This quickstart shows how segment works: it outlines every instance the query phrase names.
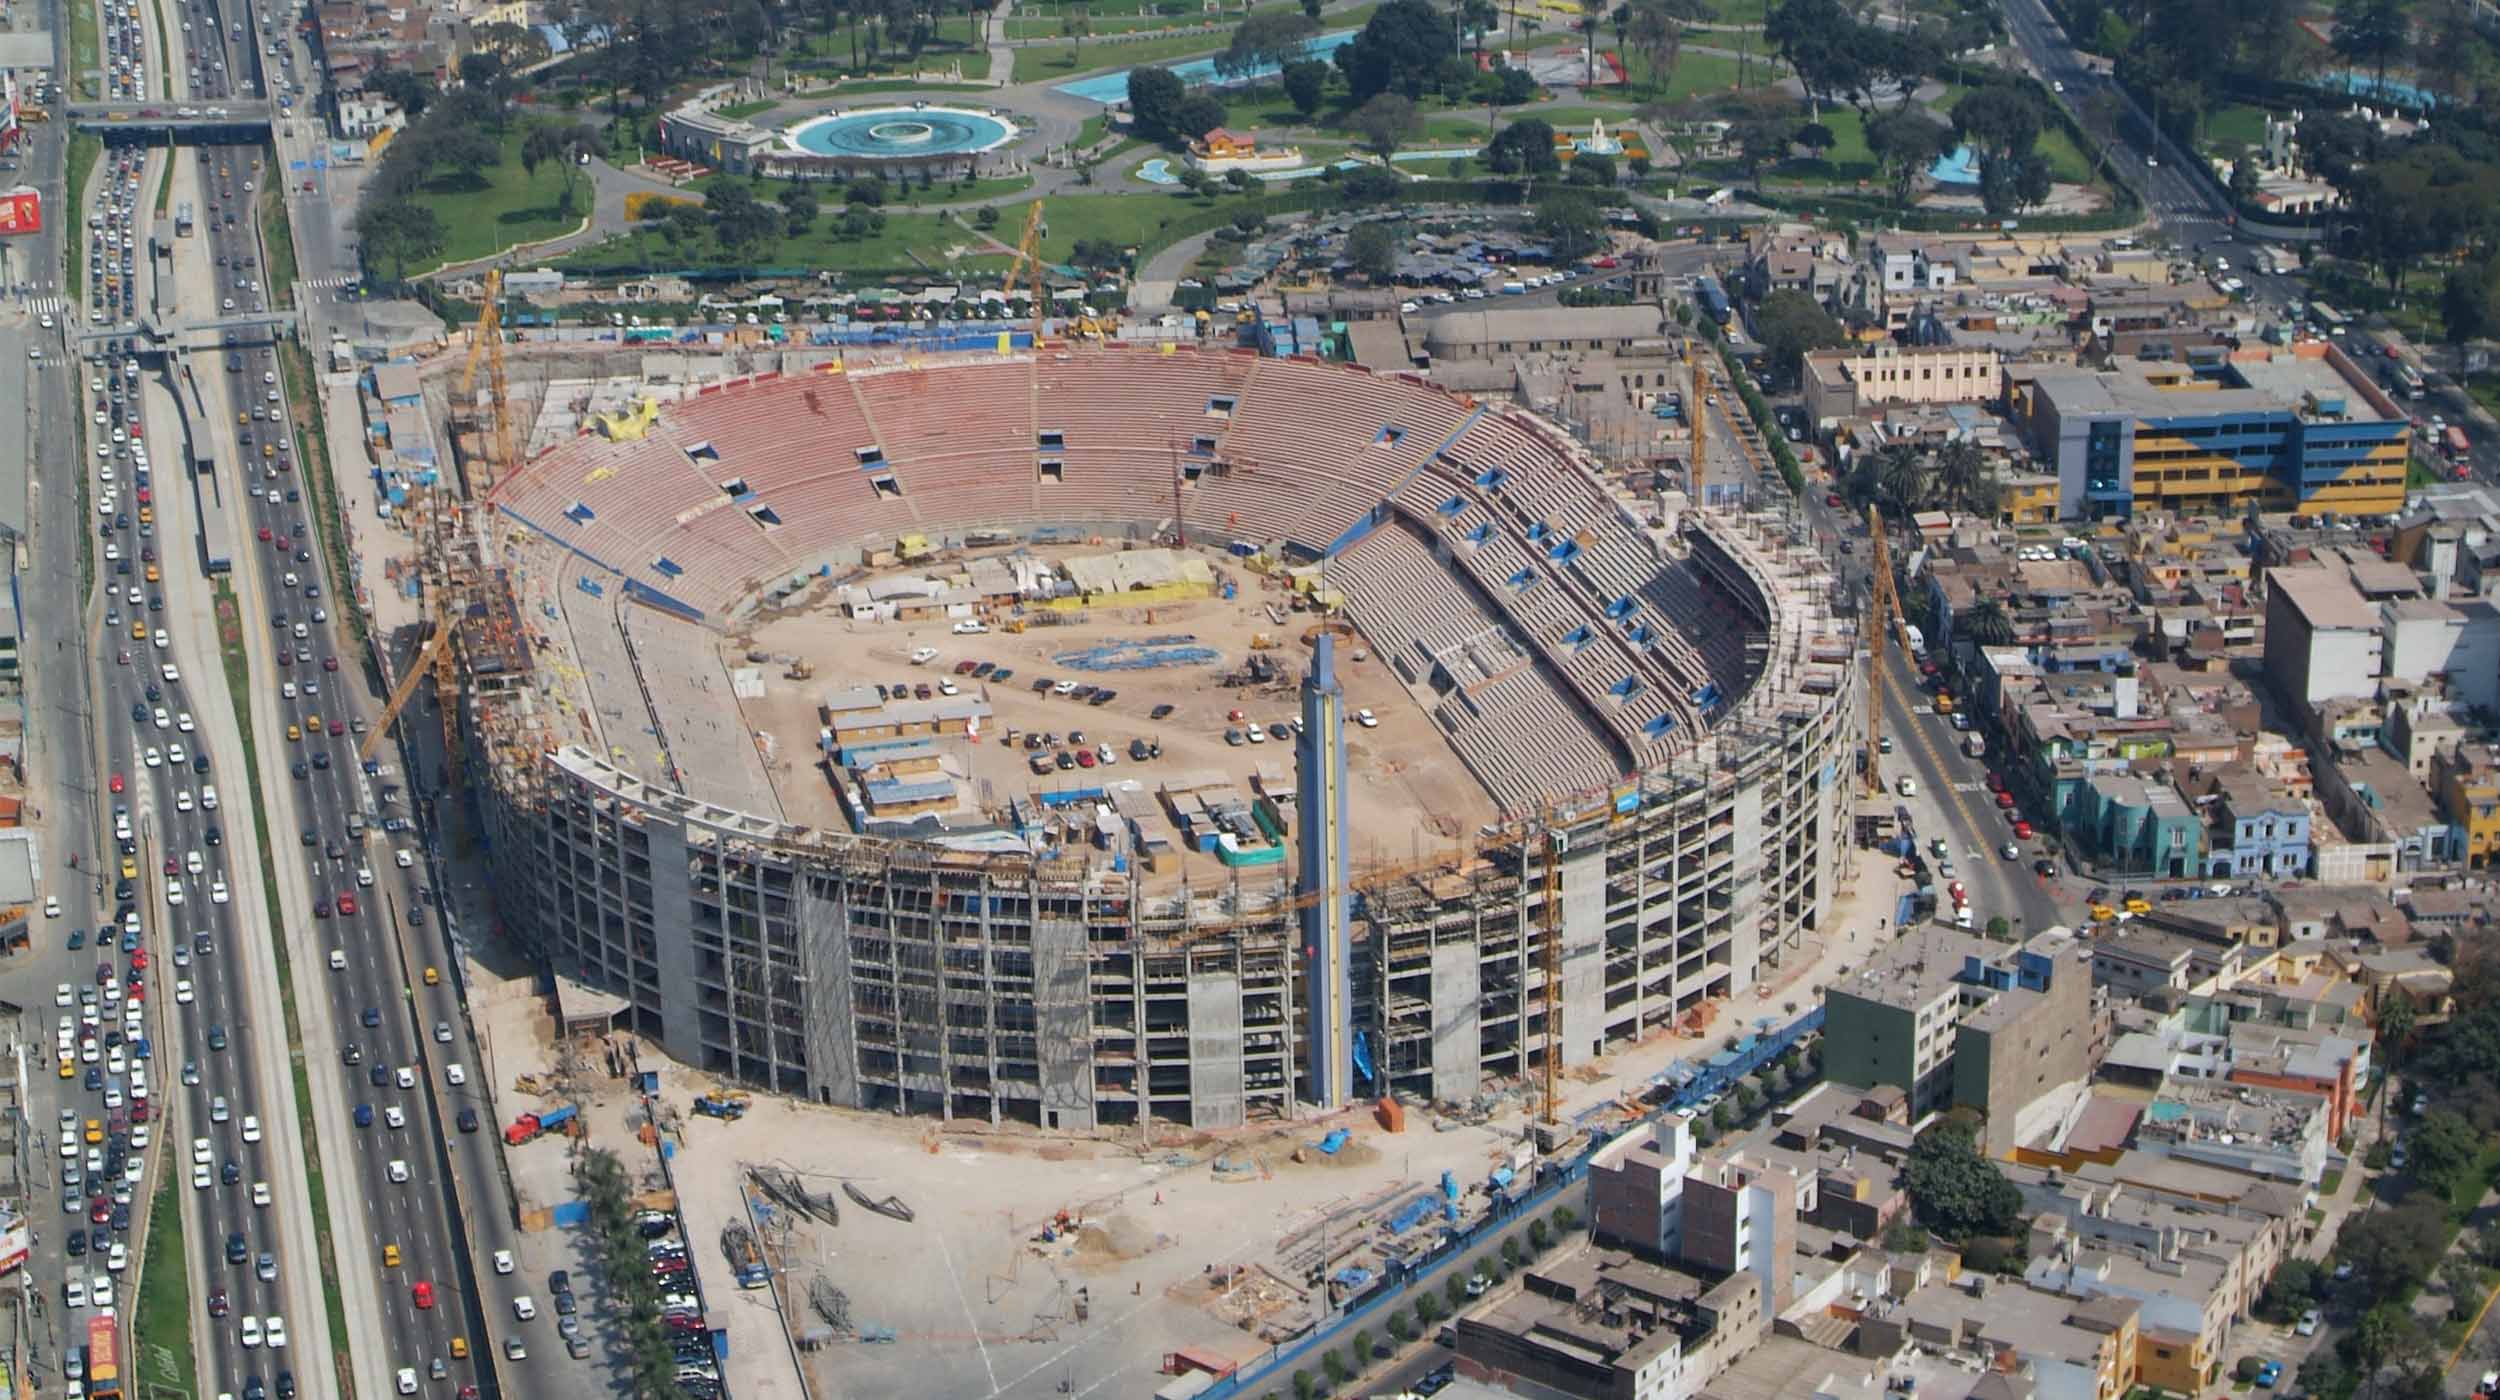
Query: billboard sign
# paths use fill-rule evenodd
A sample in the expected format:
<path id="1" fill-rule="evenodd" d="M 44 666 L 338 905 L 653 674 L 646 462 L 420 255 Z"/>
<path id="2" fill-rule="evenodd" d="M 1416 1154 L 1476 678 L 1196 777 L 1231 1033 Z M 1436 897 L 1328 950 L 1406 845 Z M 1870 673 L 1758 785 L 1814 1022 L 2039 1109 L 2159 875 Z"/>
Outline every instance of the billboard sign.
<path id="1" fill-rule="evenodd" d="M 30 1255 L 31 1235 L 29 1223 L 25 1217 L 13 1214 L 0 1214 L 0 1276 L 12 1272 L 25 1265 Z"/>
<path id="2" fill-rule="evenodd" d="M 19 185 L 0 192 L 0 237 L 33 235 L 42 232 L 41 194 L 32 185 Z"/>

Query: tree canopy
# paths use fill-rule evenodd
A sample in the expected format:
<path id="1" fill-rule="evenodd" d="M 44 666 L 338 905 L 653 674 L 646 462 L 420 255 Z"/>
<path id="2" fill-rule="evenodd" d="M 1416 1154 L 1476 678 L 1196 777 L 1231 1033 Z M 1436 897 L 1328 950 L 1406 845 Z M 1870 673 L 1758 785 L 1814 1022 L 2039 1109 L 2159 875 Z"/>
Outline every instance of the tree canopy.
<path id="1" fill-rule="evenodd" d="M 1969 1130 L 1950 1123 L 1930 1129 L 1912 1146 L 1907 1171 L 1907 1190 L 1920 1225 L 1951 1240 L 1984 1234 L 2005 1234 L 2015 1226 L 2021 1203 L 2020 1193 L 1993 1162 L 1979 1155 Z"/>
<path id="2" fill-rule="evenodd" d="M 1319 25 L 1301 10 L 1266 9 L 1253 11 L 1234 28 L 1229 45 L 1212 60 L 1217 72 L 1229 79 L 1237 79 L 1264 68 L 1278 68 L 1303 56 Z"/>
<path id="3" fill-rule="evenodd" d="M 1455 36 L 1449 16 L 1426 0 L 1385 0 L 1351 41 L 1337 51 L 1335 61 L 1348 78 L 1353 97 L 1358 103 L 1386 90 L 1411 98 L 1420 97 L 1445 60 L 1455 53 Z"/>
<path id="4" fill-rule="evenodd" d="M 1189 93 L 1185 82 L 1169 68 L 1142 66 L 1131 70 L 1128 77 L 1128 99 L 1134 124 L 1139 134 L 1150 139 L 1160 141 L 1196 134 L 1178 132 L 1173 125 L 1179 109 Z"/>
<path id="5" fill-rule="evenodd" d="M 1755 336 L 1763 343 L 1775 373 L 1783 380 L 1794 381 L 1800 372 L 1802 356 L 1809 351 L 1846 344 L 1846 329 L 1808 293 L 1786 288 L 1766 296 L 1754 315 Z"/>
<path id="6" fill-rule="evenodd" d="M 1553 173 L 1561 167 L 1555 144 L 1555 134 L 1551 125 L 1539 118 L 1524 118 L 1506 125 L 1485 148 L 1483 154 L 1488 168 L 1498 175 L 1534 176 Z"/>

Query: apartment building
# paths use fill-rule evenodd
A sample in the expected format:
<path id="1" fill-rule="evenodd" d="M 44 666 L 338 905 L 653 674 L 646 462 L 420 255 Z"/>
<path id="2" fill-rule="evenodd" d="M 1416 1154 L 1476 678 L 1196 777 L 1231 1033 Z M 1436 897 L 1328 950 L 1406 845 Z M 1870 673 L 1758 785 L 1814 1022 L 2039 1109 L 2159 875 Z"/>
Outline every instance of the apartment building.
<path id="1" fill-rule="evenodd" d="M 1905 1092 L 1912 1121 L 1960 1104 L 1983 1112 L 1982 1149 L 1993 1156 L 2009 1152 L 2026 1133 L 2025 1112 L 2051 1090 L 2088 1077 L 2091 1004 L 2088 970 L 2075 959 L 2076 940 L 2064 930 L 2048 930 L 2019 945 L 1998 944 L 1950 930 L 1929 928 L 1907 935 L 1870 959 L 1865 967 L 1826 989 L 1823 1063 L 1830 1078 L 1860 1087 L 1891 1085 Z"/>

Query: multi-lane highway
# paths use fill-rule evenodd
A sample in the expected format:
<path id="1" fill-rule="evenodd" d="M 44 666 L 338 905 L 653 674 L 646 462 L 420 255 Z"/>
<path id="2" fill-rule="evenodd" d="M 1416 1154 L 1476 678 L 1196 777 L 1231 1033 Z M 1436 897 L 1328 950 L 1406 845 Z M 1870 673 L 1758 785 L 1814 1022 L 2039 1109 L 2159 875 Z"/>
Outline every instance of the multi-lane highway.
<path id="1" fill-rule="evenodd" d="M 2195 173 L 2195 156 L 2158 131 L 2148 115 L 2121 86 L 2085 63 L 2041 0 L 2004 0 L 2003 7 L 2013 39 L 2040 79 L 2052 83 L 2069 107 L 2080 115 L 2088 113 L 2087 104 L 2094 94 L 2106 92 L 2128 116 L 2114 132 L 2099 132 L 2111 142 L 2113 156 L 2123 165 L 2122 176 L 2138 187 L 2150 213 L 2186 247 L 2229 233 L 2231 214 L 2209 182 Z M 2152 143 L 2149 147 L 2140 139 L 2150 133 Z"/>
<path id="2" fill-rule="evenodd" d="M 477 1066 L 430 938 L 401 939 L 424 931 L 413 836 L 380 829 L 396 817 L 389 770 L 361 767 L 356 749 L 373 717 L 365 703 L 364 666 L 343 621 L 354 600 L 329 573 L 273 347 L 239 342 L 192 361 L 193 382 L 244 494 L 235 516 L 235 588 L 252 667 L 273 848 L 283 904 L 312 930 L 313 957 L 295 961 L 307 1051 L 329 1169 L 351 1176 L 363 1219 L 333 1222 L 341 1273 L 364 1276 L 348 1295 L 372 1300 L 358 1333 L 382 1338 L 383 1355 L 358 1357 L 360 1374 L 390 1386 L 472 1396 L 495 1390 L 484 1301 L 457 1228 L 444 1125 L 462 1122 L 481 1135 L 491 1124 L 437 1112 L 444 1094 L 457 1093 Z M 269 182 L 285 180 L 264 147 L 203 147 L 199 159 L 202 227 L 219 315 L 265 310 L 274 302 L 258 211 Z M 184 0 L 184 32 L 219 35 L 214 57 L 190 70 L 212 99 L 222 77 L 262 94 L 294 76 L 281 14 L 218 0 Z"/>

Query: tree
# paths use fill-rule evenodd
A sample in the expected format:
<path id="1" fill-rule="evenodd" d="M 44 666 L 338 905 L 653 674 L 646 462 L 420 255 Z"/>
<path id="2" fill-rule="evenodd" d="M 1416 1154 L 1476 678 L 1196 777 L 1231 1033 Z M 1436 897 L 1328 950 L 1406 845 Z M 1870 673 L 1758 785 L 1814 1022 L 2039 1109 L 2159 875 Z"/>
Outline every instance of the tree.
<path id="1" fill-rule="evenodd" d="M 1802 356 L 1809 351 L 1842 345 L 1848 339 L 1844 328 L 1809 293 L 1785 288 L 1764 299 L 1754 317 L 1756 334 L 1764 345 L 1774 373 L 1783 381 L 1794 380 L 1800 373 Z"/>
<path id="2" fill-rule="evenodd" d="M 1375 284 L 1387 282 L 1393 274 L 1400 250 L 1400 241 L 1391 225 L 1377 221 L 1358 224 L 1348 237 L 1347 258 L 1352 267 Z"/>
<path id="3" fill-rule="evenodd" d="M 1323 102 L 1330 69 L 1324 61 L 1305 58 L 1286 64 L 1281 73 L 1282 85 L 1287 96 L 1300 116 L 1307 120 L 1316 114 Z M 1132 102 L 1134 96 L 1132 79 Z"/>
<path id="4" fill-rule="evenodd" d="M 1449 17 L 1427 0 L 1388 0 L 1378 7 L 1355 38 L 1337 51 L 1335 62 L 1346 75 L 1355 101 L 1362 102 L 1381 92 L 1394 91 L 1409 98 L 1419 97 L 1455 47 Z"/>
<path id="5" fill-rule="evenodd" d="M 2260 1298 L 2259 1310 L 2277 1323 L 2296 1321 L 2300 1313 L 2312 1305 L 2321 1294 L 2326 1272 L 2316 1261 L 2294 1256 L 2281 1261 Z"/>
<path id="6" fill-rule="evenodd" d="M 1949 1123 L 1929 1130 L 1912 1145 L 1907 1176 L 1908 1193 L 1920 1225 L 1948 1238 L 1960 1239 L 1979 1234 L 2005 1234 L 2015 1225 L 2021 1204 L 2021 1194 L 2002 1174 L 1995 1163 L 1979 1155 L 1970 1131 Z"/>
<path id="7" fill-rule="evenodd" d="M 1221 98 L 1210 92 L 1200 91 L 1192 93 L 1181 102 L 1173 115 L 1176 126 L 1172 136 L 1181 139 L 1199 137 L 1225 124 L 1229 114 L 1226 105 Z"/>
<path id="8" fill-rule="evenodd" d="M 1558 171 L 1560 163 L 1552 127 L 1540 118 L 1524 118 L 1504 126 L 1482 152 L 1487 166 L 1496 175 L 1533 177 Z"/>
<path id="9" fill-rule="evenodd" d="M 1483 98 L 1496 106 L 1518 106 L 1535 100 L 1542 90 L 1531 72 L 1503 63 L 1486 76 Z"/>
<path id="10" fill-rule="evenodd" d="M 2479 1135 L 2461 1115 L 2444 1108 L 2430 1112 L 2408 1138 L 2410 1157 L 2416 1176 L 2443 1194 L 2474 1164 L 2480 1147 Z"/>
<path id="11" fill-rule="evenodd" d="M 1878 114 L 1865 123 L 1865 140 L 1879 167 L 1887 175 L 1895 203 L 1905 207 L 1917 177 L 1952 148 L 1951 132 L 1933 121 L 1916 105 L 1908 105 Z"/>
<path id="12" fill-rule="evenodd" d="M 448 244 L 447 232 L 435 211 L 405 196 L 365 201 L 357 213 L 354 225 L 364 259 L 369 269 L 375 259 L 386 259 L 392 264 L 394 280 L 404 281 L 409 262 L 424 262 L 438 256 Z"/>
<path id="13" fill-rule="evenodd" d="M 1819 122 L 1824 101 L 1854 99 L 1867 89 L 1869 74 L 1862 57 L 1868 48 L 1868 29 L 1853 19 L 1838 0 L 1781 0 L 1765 14 L 1764 38 L 1793 70 L 1805 91 L 1814 120 Z"/>
<path id="14" fill-rule="evenodd" d="M 1532 1249 L 1536 1254 L 1541 1254 L 1549 1248 L 1552 1242 L 1553 1232 L 1545 1219 L 1541 1217 L 1532 1221 L 1529 1228 L 1529 1237 Z"/>
<path id="15" fill-rule="evenodd" d="M 1576 155 L 1569 166 L 1569 180 L 1576 185 L 1599 188 L 1612 188 L 1617 182 L 1617 170 L 1611 157 L 1601 154 L 1583 152 Z"/>
<path id="16" fill-rule="evenodd" d="M 1296 1400 L 1313 1400 L 1318 1391 L 1317 1381 L 1310 1371 L 1305 1369 L 1295 1371 L 1292 1382 Z"/>
<path id="17" fill-rule="evenodd" d="M 1061 21 L 1061 33 L 1071 40 L 1076 60 L 1075 66 L 1082 67 L 1081 53 L 1084 40 L 1090 33 L 1091 24 L 1089 7 L 1077 4 L 1064 12 Z"/>
<path id="18" fill-rule="evenodd" d="M 787 228 L 787 236 L 794 240 L 805 236 L 813 227 L 820 214 L 820 206 L 814 194 L 804 187 L 794 185 L 779 192 L 777 201 L 782 207 Z"/>
<path id="19" fill-rule="evenodd" d="M 1360 135 L 1364 146 L 1386 162 L 1412 135 L 1420 123 L 1416 103 L 1409 98 L 1390 92 L 1381 92 L 1366 100 L 1352 115 L 1352 125 Z"/>
<path id="20" fill-rule="evenodd" d="M 2495 262 L 2468 263 L 2448 271 L 2443 280 L 2439 305 L 2443 337 L 2451 346 L 2461 346 L 2468 341 L 2488 336 L 2500 322 L 2500 278 L 2495 278 Z"/>
<path id="21" fill-rule="evenodd" d="M 399 107 L 410 123 L 414 123 L 422 116 L 437 91 L 431 83 L 404 69 L 378 68 L 366 77 L 364 86 Z"/>
<path id="22" fill-rule="evenodd" d="M 984 205 L 977 210 L 974 217 L 975 226 L 985 231 L 995 228 L 1000 221 L 1000 215 L 996 206 Z"/>
<path id="23" fill-rule="evenodd" d="M 2014 635 L 2011 619 L 2000 601 L 1992 597 L 1985 597 L 1976 602 L 1961 619 L 1959 630 L 1980 646 L 2003 646 L 2011 643 Z"/>
<path id="24" fill-rule="evenodd" d="M 1375 1348 L 1375 1339 L 1369 1329 L 1357 1329 L 1351 1340 L 1352 1350 L 1359 1359 L 1367 1360 L 1373 1355 Z"/>
<path id="25" fill-rule="evenodd" d="M 550 55 L 547 39 L 535 29 L 504 21 L 478 25 L 472 32 L 472 38 L 479 48 L 495 53 L 510 71 L 526 68 L 545 61 Z"/>
<path id="26" fill-rule="evenodd" d="M 1236 80 L 1264 68 L 1278 68 L 1303 56 L 1319 25 L 1308 15 L 1296 10 L 1268 9 L 1254 11 L 1236 26 L 1227 47 L 1212 59 L 1217 72 L 1228 80 Z"/>
<path id="27" fill-rule="evenodd" d="M 1700 0 L 1636 0 L 1619 10 L 1618 44 L 1643 58 L 1648 69 L 1649 89 L 1654 94 L 1663 94 L 1671 87 L 1673 74 L 1685 36 L 1685 22 L 1709 18 L 1709 7 Z"/>
<path id="28" fill-rule="evenodd" d="M 2426 85 L 2455 104 L 2470 100 L 2489 66 L 2488 51 L 2478 28 L 2475 0 L 2430 0 L 2425 27 L 2426 32 L 2416 51 L 2416 61 Z"/>
<path id="29" fill-rule="evenodd" d="M 2410 35 L 2404 0 L 2338 0 L 2334 7 L 2334 30 L 2331 43 L 2336 53 L 2355 63 L 2372 67 L 2383 91 L 2389 62 L 2405 53 Z"/>
<path id="30" fill-rule="evenodd" d="M 1403 1344 L 1412 1340 L 1414 1335 L 1414 1328 L 1405 1309 L 1397 1309 L 1386 1318 L 1385 1327 L 1390 1336 L 1396 1343 Z"/>
<path id="31" fill-rule="evenodd" d="M 2416 1196 L 2390 1209 L 2361 1212 L 2348 1219 L 2337 1239 L 2338 1254 L 2363 1277 L 2370 1292 L 2383 1296 L 2397 1294 L 2427 1278 L 2446 1247 L 2446 1225 L 2443 1203 L 2427 1196 Z"/>
<path id="32" fill-rule="evenodd" d="M 1796 126 L 1774 116 L 1760 115 L 1737 120 L 1730 134 L 1730 139 L 1737 149 L 1739 162 L 1746 174 L 1748 182 L 1759 190 L 1762 167 L 1785 159 L 1789 155 Z"/>
<path id="33" fill-rule="evenodd" d="M 1129 74 L 1128 97 L 1133 120 L 1139 134 L 1153 140 L 1164 141 L 1199 133 L 1178 131 L 1175 122 L 1181 105 L 1188 94 L 1187 86 L 1179 76 L 1168 68 L 1145 66 L 1132 69 Z"/>
<path id="34" fill-rule="evenodd" d="M 1815 159 L 1820 159 L 1837 145 L 1838 135 L 1828 126 L 1820 122 L 1809 122 L 1799 128 L 1791 137 L 1792 145 L 1804 147 Z"/>
<path id="35" fill-rule="evenodd" d="M 1605 225 L 1603 212 L 1589 195 L 1579 190 L 1555 189 L 1547 192 L 1537 201 L 1532 222 L 1536 232 L 1550 246 L 1553 262 L 1577 261 L 1595 252 L 1603 242 Z"/>

